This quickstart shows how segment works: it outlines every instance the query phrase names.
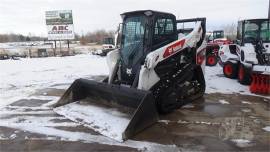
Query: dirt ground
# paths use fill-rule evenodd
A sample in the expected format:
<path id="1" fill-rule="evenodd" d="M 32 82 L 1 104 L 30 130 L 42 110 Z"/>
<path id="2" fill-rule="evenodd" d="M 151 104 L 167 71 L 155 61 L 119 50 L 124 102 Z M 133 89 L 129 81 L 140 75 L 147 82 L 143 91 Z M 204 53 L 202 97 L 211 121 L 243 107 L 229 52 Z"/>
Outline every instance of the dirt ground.
<path id="1" fill-rule="evenodd" d="M 167 115 L 161 115 L 159 122 L 148 128 L 131 139 L 133 141 L 138 141 L 150 143 L 156 143 L 162 145 L 160 149 L 155 149 L 154 151 L 270 151 L 270 133 L 262 128 L 270 125 L 270 100 L 262 97 L 242 95 L 238 94 L 225 94 L 215 93 L 213 94 L 205 94 L 204 98 L 196 101 L 174 112 Z M 37 132 L 7 125 L 1 125 L 0 130 L 0 152 L 19 151 L 34 151 L 49 152 L 58 151 L 62 152 L 71 151 L 137 151 L 152 150 L 147 148 L 141 149 L 123 144 L 116 144 L 95 142 L 73 141 L 67 138 L 63 138 L 57 134 L 49 133 L 50 134 Z M 72 123 L 71 121 L 60 116 L 53 112 L 52 109 L 46 109 L 38 108 L 43 104 L 49 102 L 49 100 L 25 99 L 21 99 L 7 107 L 3 108 L 11 113 L 0 115 L 0 120 L 11 120 L 19 116 L 40 118 L 47 117 L 55 117 L 55 122 L 68 123 Z M 92 130 L 81 125 L 75 126 L 70 125 L 66 126 L 51 126 L 61 131 L 82 132 L 94 135 L 102 136 Z M 59 96 L 65 91 L 60 89 L 41 89 L 36 94 L 47 96 Z M 249 142 L 234 142 L 239 139 L 247 140 Z M 166 145 L 175 145 L 171 148 L 166 150 Z M 23 110 L 24 113 L 15 113 Z M 27 120 L 19 120 L 23 122 Z"/>

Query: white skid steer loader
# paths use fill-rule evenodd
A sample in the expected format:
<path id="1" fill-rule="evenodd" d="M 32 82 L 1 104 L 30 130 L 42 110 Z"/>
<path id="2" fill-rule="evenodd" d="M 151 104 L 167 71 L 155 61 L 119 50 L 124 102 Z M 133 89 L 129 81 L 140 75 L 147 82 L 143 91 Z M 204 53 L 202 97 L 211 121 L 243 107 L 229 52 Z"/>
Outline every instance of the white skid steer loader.
<path id="1" fill-rule="evenodd" d="M 270 19 L 251 19 L 247 20 L 239 21 L 238 25 L 237 34 L 237 40 L 238 44 L 233 44 L 223 45 L 219 51 L 220 62 L 223 67 L 223 72 L 226 77 L 231 78 L 237 78 L 240 83 L 246 85 L 250 85 L 250 91 L 253 93 L 266 94 L 270 94 Z"/>
<path id="2" fill-rule="evenodd" d="M 54 106 L 56 112 L 72 120 L 83 124 L 108 137 L 121 141 L 129 138 L 158 121 L 158 113 L 167 113 L 188 103 L 203 96 L 205 89 L 204 69 L 205 59 L 205 45 L 206 19 L 204 18 L 177 20 L 173 14 L 148 10 L 129 12 L 121 14 L 123 20 L 121 33 L 119 33 L 121 37 L 120 48 L 108 53 L 107 57 L 107 61 L 109 68 L 109 76 L 102 82 L 98 82 L 91 80 L 79 79 L 75 81 Z M 176 24 L 184 24 L 188 22 L 194 22 L 194 28 L 184 29 L 178 29 Z"/>

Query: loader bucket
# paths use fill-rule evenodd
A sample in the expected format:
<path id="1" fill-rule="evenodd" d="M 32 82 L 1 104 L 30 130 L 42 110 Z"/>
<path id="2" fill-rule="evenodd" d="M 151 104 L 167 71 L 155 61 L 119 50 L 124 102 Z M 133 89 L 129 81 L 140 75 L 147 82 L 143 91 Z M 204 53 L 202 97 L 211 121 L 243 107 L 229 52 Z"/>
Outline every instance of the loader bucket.
<path id="1" fill-rule="evenodd" d="M 64 116 L 73 121 L 78 122 L 104 135 L 119 141 L 125 140 L 133 136 L 147 127 L 155 123 L 158 119 L 158 115 L 155 103 L 154 97 L 150 91 L 145 91 L 118 85 L 108 84 L 106 83 L 83 79 L 76 79 L 73 83 L 64 94 L 60 99 L 54 106 L 54 111 L 59 114 Z"/>

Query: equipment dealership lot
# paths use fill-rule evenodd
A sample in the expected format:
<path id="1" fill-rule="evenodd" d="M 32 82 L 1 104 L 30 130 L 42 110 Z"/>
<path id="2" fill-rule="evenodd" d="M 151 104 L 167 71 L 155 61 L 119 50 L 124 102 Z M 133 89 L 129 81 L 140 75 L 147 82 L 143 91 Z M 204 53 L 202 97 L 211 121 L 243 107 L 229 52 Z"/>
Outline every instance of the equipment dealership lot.
<path id="1" fill-rule="evenodd" d="M 248 87 L 236 83 L 237 80 L 228 79 L 223 76 L 222 69 L 219 65 L 212 67 L 206 67 L 205 76 L 207 89 L 203 99 L 198 100 L 181 108 L 167 115 L 160 115 L 160 119 L 157 123 L 135 136 L 135 137 L 124 142 L 118 142 L 107 137 L 103 136 L 84 126 L 71 121 L 55 113 L 52 109 L 51 105 L 57 101 L 73 80 L 83 77 L 88 79 L 101 80 L 108 72 L 105 58 L 88 54 L 65 57 L 55 57 L 34 59 L 8 60 L 0 61 L 0 93 L 0 151 L 242 151 L 268 151 L 270 148 L 270 115 L 270 96 L 264 96 L 249 93 Z"/>

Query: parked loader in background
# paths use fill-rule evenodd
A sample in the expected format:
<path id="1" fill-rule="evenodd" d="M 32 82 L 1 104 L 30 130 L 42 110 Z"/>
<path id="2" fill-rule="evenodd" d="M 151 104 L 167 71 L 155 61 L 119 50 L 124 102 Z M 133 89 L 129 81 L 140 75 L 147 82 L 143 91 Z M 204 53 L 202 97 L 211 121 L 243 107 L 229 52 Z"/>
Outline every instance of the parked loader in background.
<path id="1" fill-rule="evenodd" d="M 241 84 L 250 85 L 250 91 L 253 93 L 270 94 L 270 36 L 269 19 L 252 19 L 248 20 L 238 21 L 237 38 L 238 44 L 233 44 L 225 45 L 219 50 L 219 54 L 223 68 L 224 75 L 229 78 L 238 78 L 238 80 Z"/>
<path id="2" fill-rule="evenodd" d="M 110 37 L 107 37 L 103 39 L 102 49 L 101 50 L 97 50 L 94 52 L 92 53 L 95 55 L 105 56 L 111 51 L 117 48 L 116 47 L 114 44 L 114 39 Z"/>
<path id="3" fill-rule="evenodd" d="M 110 52 L 107 56 L 107 61 L 109 69 L 109 76 L 102 82 L 97 82 L 92 80 L 80 79 L 76 80 L 55 105 L 55 111 L 60 114 L 72 120 L 80 122 L 90 127 L 104 135 L 120 141 L 127 139 L 158 121 L 158 113 L 167 113 L 172 111 L 203 96 L 205 89 L 205 85 L 204 72 L 206 19 L 204 18 L 177 20 L 173 14 L 149 10 L 139 11 L 129 12 L 121 14 L 123 20 L 122 27 L 120 48 Z M 177 29 L 177 24 L 184 24 L 188 22 L 194 22 L 194 28 L 190 29 Z M 112 116 L 125 118 L 125 123 L 121 123 L 120 120 L 113 121 Z M 65 106 L 69 106 L 67 111 L 62 111 Z M 98 113 L 95 111 L 103 111 L 104 113 Z M 80 109 L 77 105 L 83 105 Z M 73 118 L 80 115 L 80 118 Z M 103 117 L 108 117 L 105 121 Z M 113 125 L 118 125 L 117 129 Z M 115 132 L 109 132 L 115 129 Z M 76 105 L 77 108 L 72 109 Z M 85 113 L 81 114 L 83 110 Z"/>
<path id="4" fill-rule="evenodd" d="M 226 38 L 225 38 L 223 30 L 219 30 L 208 33 L 208 36 L 207 40 L 208 42 L 206 48 L 206 65 L 209 66 L 215 66 L 217 63 L 219 59 L 218 55 L 218 51 L 222 45 L 227 44 L 231 44 L 232 42 Z"/>

